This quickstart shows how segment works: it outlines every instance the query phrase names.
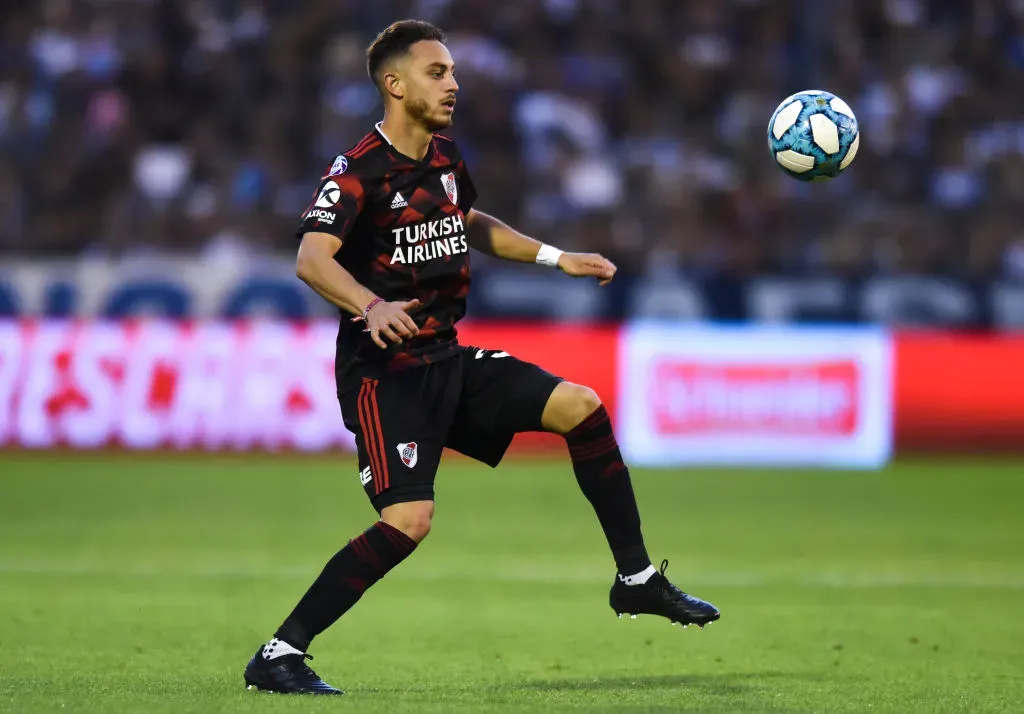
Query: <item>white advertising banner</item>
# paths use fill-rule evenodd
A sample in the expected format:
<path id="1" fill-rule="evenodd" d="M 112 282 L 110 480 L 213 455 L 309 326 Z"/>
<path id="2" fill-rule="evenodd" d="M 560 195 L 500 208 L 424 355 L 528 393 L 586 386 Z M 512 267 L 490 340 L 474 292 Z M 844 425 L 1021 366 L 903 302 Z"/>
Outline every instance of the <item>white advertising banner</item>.
<path id="1" fill-rule="evenodd" d="M 618 433 L 624 454 L 631 464 L 654 466 L 713 465 L 816 466 L 850 468 L 876 468 L 886 464 L 892 452 L 892 351 L 888 333 L 878 329 L 832 328 L 691 327 L 658 323 L 634 323 L 622 329 L 618 367 Z"/>
<path id="2" fill-rule="evenodd" d="M 333 448 L 354 450 L 354 439 L 342 423 L 334 379 L 334 356 L 337 322 L 325 320 L 302 324 L 279 322 L 161 322 L 0 321 L 0 446 L 96 448 L 103 447 L 232 450 L 251 449 L 317 451 Z"/>

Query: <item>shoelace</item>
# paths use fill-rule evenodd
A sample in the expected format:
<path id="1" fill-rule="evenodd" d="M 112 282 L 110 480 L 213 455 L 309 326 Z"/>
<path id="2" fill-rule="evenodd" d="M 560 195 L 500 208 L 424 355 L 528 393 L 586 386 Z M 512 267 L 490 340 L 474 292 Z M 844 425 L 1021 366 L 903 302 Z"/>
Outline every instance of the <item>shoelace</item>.
<path id="1" fill-rule="evenodd" d="M 665 575 L 668 565 L 668 560 L 664 559 L 661 564 L 660 569 L 660 574 L 664 580 L 664 584 L 670 593 L 673 593 L 685 600 L 690 600 L 693 598 L 690 596 L 681 589 L 669 581 Z"/>
<path id="2" fill-rule="evenodd" d="M 307 653 L 303 653 L 301 662 L 303 667 L 303 673 L 312 679 L 319 679 L 319 677 L 312 668 L 305 664 L 305 660 L 312 660 L 313 656 Z"/>
<path id="3" fill-rule="evenodd" d="M 286 657 L 299 657 L 299 664 L 301 664 L 301 668 L 299 671 L 301 675 L 310 679 L 319 679 L 319 677 L 312 668 L 305 664 L 305 660 L 314 660 L 313 656 L 307 653 L 298 654 L 286 655 Z"/>

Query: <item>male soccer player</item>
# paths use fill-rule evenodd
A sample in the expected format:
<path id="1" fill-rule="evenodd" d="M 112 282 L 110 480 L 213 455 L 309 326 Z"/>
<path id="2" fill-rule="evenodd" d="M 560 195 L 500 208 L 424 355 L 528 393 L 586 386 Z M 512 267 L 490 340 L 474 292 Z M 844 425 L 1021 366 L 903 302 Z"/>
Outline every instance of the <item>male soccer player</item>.
<path id="1" fill-rule="evenodd" d="M 297 275 L 342 312 L 337 344 L 336 381 L 344 424 L 356 435 L 360 479 L 380 519 L 335 554 L 268 643 L 258 649 L 243 674 L 248 686 L 284 693 L 341 694 L 304 664 L 311 641 L 351 608 L 373 584 L 406 558 L 428 534 L 434 509 L 434 480 L 444 446 L 495 467 L 517 432 L 543 430 L 565 436 L 579 486 L 595 510 L 618 568 L 608 600 L 616 614 L 657 614 L 678 623 L 704 625 L 719 618 L 717 608 L 678 589 L 653 567 L 645 547 L 635 497 L 606 410 L 593 390 L 571 383 L 504 352 L 459 345 L 454 324 L 463 317 L 470 280 L 470 247 L 505 259 L 556 267 L 572 277 L 592 277 L 604 284 L 613 278 L 617 268 L 600 255 L 563 252 L 516 232 L 498 220 L 472 208 L 477 193 L 455 142 L 436 133 L 451 125 L 458 87 L 443 33 L 431 24 L 410 20 L 391 24 L 367 48 L 368 72 L 384 100 L 384 120 L 327 168 L 299 227 Z"/>

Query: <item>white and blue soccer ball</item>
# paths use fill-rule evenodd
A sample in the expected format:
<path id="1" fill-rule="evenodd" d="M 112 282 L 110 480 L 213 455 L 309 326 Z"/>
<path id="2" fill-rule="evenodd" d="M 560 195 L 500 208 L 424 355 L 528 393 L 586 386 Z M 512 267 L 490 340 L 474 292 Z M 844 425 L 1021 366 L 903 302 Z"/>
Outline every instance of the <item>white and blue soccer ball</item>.
<path id="1" fill-rule="evenodd" d="M 785 99 L 773 113 L 767 131 L 769 149 L 780 167 L 789 175 L 803 181 L 827 180 L 836 177 L 850 165 L 856 156 L 860 143 L 858 122 L 850 106 L 842 99 L 826 91 L 810 90 L 797 93 Z"/>

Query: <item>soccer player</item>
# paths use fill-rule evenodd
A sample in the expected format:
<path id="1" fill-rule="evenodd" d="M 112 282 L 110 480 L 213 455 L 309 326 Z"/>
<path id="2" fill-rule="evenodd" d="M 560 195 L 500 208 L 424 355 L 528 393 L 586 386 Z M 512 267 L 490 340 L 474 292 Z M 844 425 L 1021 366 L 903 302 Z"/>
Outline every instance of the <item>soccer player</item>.
<path id="1" fill-rule="evenodd" d="M 516 432 L 547 431 L 565 436 L 578 485 L 593 507 L 608 542 L 617 570 L 608 600 L 616 614 L 656 614 L 677 623 L 704 625 L 719 618 L 716 607 L 678 589 L 653 567 L 644 544 L 636 501 L 606 410 L 594 390 L 564 380 L 507 353 L 459 345 L 455 325 L 464 315 L 470 280 L 470 247 L 501 258 L 558 268 L 569 276 L 597 279 L 602 285 L 612 280 L 617 268 L 600 255 L 563 252 L 520 234 L 493 217 L 472 208 L 477 192 L 456 143 L 436 132 L 451 126 L 458 86 L 443 32 L 429 23 L 409 20 L 391 24 L 367 48 L 368 72 L 384 100 L 384 120 L 327 168 L 298 229 L 297 275 L 342 312 L 335 357 L 337 389 L 344 423 L 356 436 L 361 482 L 380 519 L 334 555 L 268 643 L 259 648 L 244 671 L 247 686 L 284 693 L 341 694 L 304 664 L 311 641 L 348 611 L 372 585 L 407 558 L 428 534 L 434 510 L 434 477 L 445 446 L 494 467 L 499 463 Z"/>

